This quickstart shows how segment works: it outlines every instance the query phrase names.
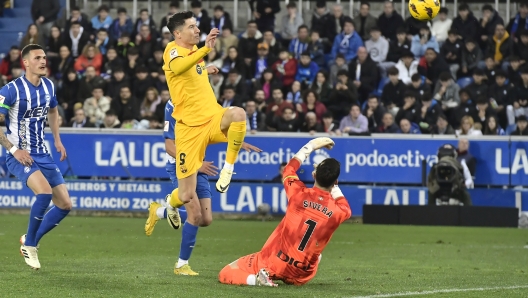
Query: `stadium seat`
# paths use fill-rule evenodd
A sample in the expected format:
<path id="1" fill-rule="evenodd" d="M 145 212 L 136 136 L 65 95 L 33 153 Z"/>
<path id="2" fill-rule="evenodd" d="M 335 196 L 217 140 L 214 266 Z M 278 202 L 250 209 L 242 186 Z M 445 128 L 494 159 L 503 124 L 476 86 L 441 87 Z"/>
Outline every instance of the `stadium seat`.
<path id="1" fill-rule="evenodd" d="M 460 87 L 460 88 L 464 88 L 466 87 L 473 82 L 473 78 L 471 77 L 462 77 L 464 78 L 459 78 L 457 81 L 457 85 L 461 86 Z"/>
<path id="2" fill-rule="evenodd" d="M 379 97 L 382 94 L 384 86 L 389 82 L 389 78 L 388 77 L 386 78 L 382 78 L 378 85 L 378 88 L 372 93 Z"/>

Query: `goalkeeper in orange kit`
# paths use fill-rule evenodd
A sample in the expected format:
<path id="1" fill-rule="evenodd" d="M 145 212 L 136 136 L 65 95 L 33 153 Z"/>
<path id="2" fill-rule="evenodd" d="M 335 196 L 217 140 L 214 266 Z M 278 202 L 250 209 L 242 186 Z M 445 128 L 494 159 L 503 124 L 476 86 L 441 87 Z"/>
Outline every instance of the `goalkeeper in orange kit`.
<path id="1" fill-rule="evenodd" d="M 176 128 L 176 175 L 178 179 L 178 187 L 166 198 L 170 206 L 167 210 L 169 218 L 178 218 L 177 208 L 192 201 L 198 201 L 196 190 L 198 169 L 202 166 L 207 146 L 215 143 L 228 142 L 226 153 L 226 161 L 221 171 L 216 186 L 217 191 L 224 193 L 228 190 L 233 172 L 235 162 L 244 140 L 246 129 L 246 113 L 242 108 L 236 107 L 224 108 L 218 104 L 208 78 L 208 74 L 218 73 L 218 69 L 213 66 L 206 67 L 203 59 L 214 47 L 219 30 L 215 28 L 208 34 L 204 47 L 198 49 L 196 45 L 200 40 L 200 31 L 192 12 L 184 11 L 175 14 L 169 18 L 167 26 L 174 38 L 167 46 L 164 53 L 164 69 L 171 98 L 174 107 L 173 118 L 177 119 Z M 175 228 L 179 228 L 181 221 L 177 219 Z M 202 208 L 211 208 L 206 206 Z"/>
<path id="2" fill-rule="evenodd" d="M 285 216 L 259 252 L 245 256 L 224 267 L 219 274 L 219 282 L 227 284 L 244 285 L 277 286 L 273 280 L 281 280 L 287 284 L 302 285 L 310 281 L 316 274 L 323 250 L 340 224 L 352 216 L 350 206 L 337 185 L 337 181 L 340 173 L 340 163 L 332 158 L 328 158 L 319 163 L 312 174 L 315 180 L 314 188 L 307 188 L 304 183 L 299 180 L 296 173 L 302 163 L 311 152 L 323 147 L 332 148 L 335 142 L 328 138 L 316 138 L 307 143 L 289 162 L 283 172 L 283 182 L 288 200 L 288 207 Z"/>

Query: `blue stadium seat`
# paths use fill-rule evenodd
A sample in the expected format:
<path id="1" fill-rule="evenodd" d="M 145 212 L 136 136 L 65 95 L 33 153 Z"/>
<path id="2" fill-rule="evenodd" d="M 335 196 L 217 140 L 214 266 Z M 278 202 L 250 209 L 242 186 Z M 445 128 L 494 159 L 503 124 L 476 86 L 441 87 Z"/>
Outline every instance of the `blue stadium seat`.
<path id="1" fill-rule="evenodd" d="M 382 78 L 378 85 L 378 88 L 372 93 L 379 97 L 382 94 L 384 86 L 390 81 L 388 77 L 386 78 Z"/>
<path id="2" fill-rule="evenodd" d="M 473 82 L 473 78 L 471 77 L 462 77 L 464 78 L 460 78 L 457 80 L 457 84 L 461 87 L 459 88 L 464 88 L 466 87 Z"/>

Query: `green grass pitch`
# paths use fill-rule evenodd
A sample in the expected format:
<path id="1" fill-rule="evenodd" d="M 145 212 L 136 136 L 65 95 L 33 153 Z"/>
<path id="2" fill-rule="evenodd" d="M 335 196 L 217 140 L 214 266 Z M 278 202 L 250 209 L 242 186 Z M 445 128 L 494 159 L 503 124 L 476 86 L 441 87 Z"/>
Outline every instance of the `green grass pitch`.
<path id="1" fill-rule="evenodd" d="M 0 215 L 0 297 L 218 297 L 390 297 L 398 292 L 400 297 L 528 297 L 528 237 L 528 230 L 510 229 L 394 226 L 376 226 L 344 223 L 336 233 L 324 252 L 317 276 L 308 284 L 302 287 L 288 286 L 280 283 L 278 288 L 266 288 L 221 285 L 217 280 L 218 273 L 224 265 L 242 256 L 259 250 L 278 222 L 243 221 L 239 220 L 217 220 L 209 227 L 199 230 L 197 244 L 191 259 L 192 268 L 201 274 L 196 277 L 176 276 L 171 272 L 178 255 L 181 232 L 170 229 L 165 221 L 160 221 L 151 237 L 146 237 L 143 231 L 144 219 L 133 218 L 68 217 L 41 241 L 39 255 L 43 268 L 37 273 L 28 268 L 19 253 L 18 237 L 26 230 L 27 215 Z"/>

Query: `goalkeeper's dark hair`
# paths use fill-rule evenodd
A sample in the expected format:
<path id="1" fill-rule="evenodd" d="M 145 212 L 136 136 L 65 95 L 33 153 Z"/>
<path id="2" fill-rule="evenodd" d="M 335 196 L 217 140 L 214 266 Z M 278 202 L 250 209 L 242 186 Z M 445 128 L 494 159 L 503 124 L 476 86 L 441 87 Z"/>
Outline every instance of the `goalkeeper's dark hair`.
<path id="1" fill-rule="evenodd" d="M 178 28 L 184 25 L 186 20 L 191 18 L 195 16 L 194 15 L 192 11 L 184 11 L 176 13 L 170 17 L 167 24 L 167 28 L 168 28 L 171 34 Z"/>
<path id="2" fill-rule="evenodd" d="M 318 185 L 325 188 L 329 188 L 333 186 L 338 179 L 340 172 L 340 162 L 333 158 L 327 158 L 317 165 L 315 175 L 315 179 Z"/>
<path id="3" fill-rule="evenodd" d="M 43 50 L 45 49 L 41 46 L 37 44 L 28 44 L 23 48 L 21 52 L 22 58 L 26 58 L 32 50 Z"/>

